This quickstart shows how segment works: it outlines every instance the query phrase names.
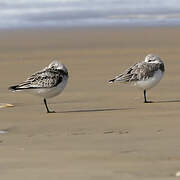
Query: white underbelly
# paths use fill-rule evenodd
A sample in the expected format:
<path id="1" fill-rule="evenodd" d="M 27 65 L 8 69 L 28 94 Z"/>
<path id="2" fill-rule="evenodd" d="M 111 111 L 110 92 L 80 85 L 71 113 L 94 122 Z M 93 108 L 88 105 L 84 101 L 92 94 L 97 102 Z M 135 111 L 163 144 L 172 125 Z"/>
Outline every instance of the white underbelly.
<path id="1" fill-rule="evenodd" d="M 27 90 L 29 94 L 30 93 L 34 95 L 40 96 L 44 98 L 51 98 L 56 96 L 61 93 L 64 89 L 67 83 L 67 79 L 63 81 L 61 83 L 55 87 L 50 88 L 46 88 L 32 89 Z"/>
<path id="2" fill-rule="evenodd" d="M 139 81 L 134 84 L 139 88 L 143 89 L 144 90 L 149 89 L 155 86 L 162 78 L 164 73 L 162 71 L 158 70 L 154 75 L 154 76 L 148 79 Z"/>

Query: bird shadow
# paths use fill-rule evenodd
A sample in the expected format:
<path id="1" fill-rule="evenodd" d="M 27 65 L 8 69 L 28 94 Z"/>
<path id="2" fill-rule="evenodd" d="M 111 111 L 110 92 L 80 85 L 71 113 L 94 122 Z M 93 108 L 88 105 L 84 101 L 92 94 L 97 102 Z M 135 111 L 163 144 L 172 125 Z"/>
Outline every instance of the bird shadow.
<path id="1" fill-rule="evenodd" d="M 94 112 L 101 112 L 116 111 L 120 111 L 125 110 L 136 109 L 134 108 L 100 108 L 98 109 L 81 109 L 66 111 L 56 111 L 56 113 L 79 113 Z"/>
<path id="2" fill-rule="evenodd" d="M 152 103 L 176 103 L 180 102 L 180 99 L 174 99 L 170 100 L 162 100 L 156 101 L 152 101 Z"/>

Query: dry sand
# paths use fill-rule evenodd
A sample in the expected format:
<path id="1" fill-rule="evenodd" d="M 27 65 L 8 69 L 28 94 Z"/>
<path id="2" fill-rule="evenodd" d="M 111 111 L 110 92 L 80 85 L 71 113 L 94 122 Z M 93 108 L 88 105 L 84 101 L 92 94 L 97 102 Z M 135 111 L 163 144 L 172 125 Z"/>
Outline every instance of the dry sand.
<path id="1" fill-rule="evenodd" d="M 180 28 L 94 28 L 90 29 L 56 30 L 32 30 L 4 31 L 0 32 L 0 103 L 11 103 L 16 107 L 0 109 L 0 130 L 8 130 L 7 134 L 0 134 L 0 179 L 5 180 L 109 180 L 152 180 L 166 180 L 177 179 L 174 174 L 180 170 L 180 80 L 179 76 L 180 58 Z M 59 96 L 48 101 L 51 109 L 56 110 L 56 114 L 46 114 L 42 99 L 23 93 L 13 93 L 8 91 L 7 87 L 22 81 L 34 72 L 39 70 L 48 64 L 51 58 L 56 58 L 66 64 L 69 70 L 70 77 L 69 82 L 64 92 Z M 143 93 L 131 86 L 120 84 L 110 85 L 106 81 L 132 64 L 143 59 L 147 53 L 154 53 L 160 55 L 166 64 L 166 74 L 158 86 L 148 92 L 148 99 L 156 102 L 151 104 L 143 104 Z"/>

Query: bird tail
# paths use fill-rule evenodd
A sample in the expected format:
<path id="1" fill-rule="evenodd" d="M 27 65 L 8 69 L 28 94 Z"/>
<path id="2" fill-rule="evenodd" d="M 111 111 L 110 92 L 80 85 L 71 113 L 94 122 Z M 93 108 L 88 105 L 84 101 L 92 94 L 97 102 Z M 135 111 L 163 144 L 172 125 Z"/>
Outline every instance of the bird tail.
<path id="1" fill-rule="evenodd" d="M 122 77 L 124 76 L 121 74 L 112 79 L 107 82 L 112 83 L 113 83 L 117 81 L 120 82 L 124 82 L 124 79 Z"/>
<path id="2" fill-rule="evenodd" d="M 116 78 L 109 80 L 108 83 L 114 83 L 116 80 Z"/>
<path id="3" fill-rule="evenodd" d="M 13 86 L 11 86 L 7 89 L 14 92 L 20 90 L 19 86 L 17 85 Z"/>
<path id="4" fill-rule="evenodd" d="M 112 79 L 107 82 L 111 83 L 118 82 L 123 83 L 130 82 L 131 75 L 127 75 L 121 74 Z"/>

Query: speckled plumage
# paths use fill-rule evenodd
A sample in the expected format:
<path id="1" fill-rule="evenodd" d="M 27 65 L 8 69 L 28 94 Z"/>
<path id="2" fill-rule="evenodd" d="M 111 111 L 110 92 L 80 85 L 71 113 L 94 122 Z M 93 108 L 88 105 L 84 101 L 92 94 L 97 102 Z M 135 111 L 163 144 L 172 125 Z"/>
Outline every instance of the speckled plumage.
<path id="1" fill-rule="evenodd" d="M 139 62 L 135 64 L 126 70 L 121 74 L 110 80 L 109 79 L 109 83 L 118 82 L 131 83 L 133 84 L 144 91 L 144 101 L 145 103 L 149 102 L 146 100 L 146 90 L 151 88 L 158 84 L 163 76 L 165 70 L 163 61 L 157 56 L 152 54 L 148 54 L 145 58 L 145 60 L 141 62 Z"/>
<path id="2" fill-rule="evenodd" d="M 126 82 L 130 82 L 137 81 L 146 80 L 152 77 L 153 77 L 154 73 L 160 69 L 160 70 L 164 71 L 164 64 L 160 63 L 150 63 L 144 62 L 140 62 L 138 63 L 137 63 L 132 66 L 126 70 L 125 71 L 124 73 L 120 74 L 120 75 L 115 77 L 115 78 L 117 81 Z"/>
<path id="3" fill-rule="evenodd" d="M 28 78 L 27 79 L 27 80 L 21 83 L 16 86 L 16 90 L 30 89 L 37 88 L 51 88 L 56 86 L 60 83 L 61 83 L 65 75 L 66 76 L 68 77 L 68 72 L 64 72 L 63 70 L 59 69 L 55 69 L 53 65 L 52 67 L 48 68 L 47 67 L 44 69 L 35 73 Z"/>
<path id="4" fill-rule="evenodd" d="M 57 61 L 53 61 L 53 62 L 49 64 L 49 66 L 40 71 L 37 72 L 32 75 L 23 82 L 17 85 L 9 87 L 9 90 L 14 91 L 23 91 L 36 95 L 40 96 L 44 98 L 44 102 L 48 113 L 49 112 L 50 112 L 47 106 L 46 98 L 51 98 L 55 96 L 56 96 L 62 92 L 66 85 L 68 80 L 68 71 L 66 67 L 61 63 Z"/>

